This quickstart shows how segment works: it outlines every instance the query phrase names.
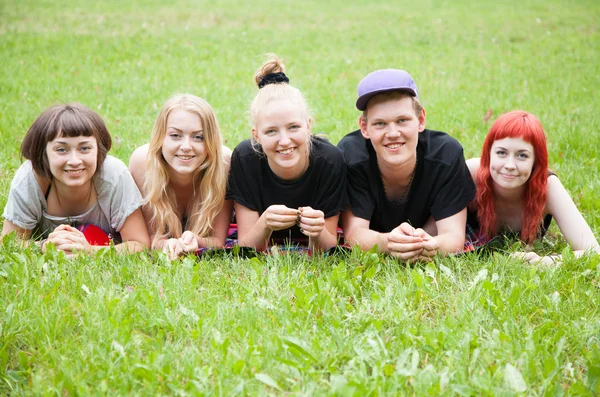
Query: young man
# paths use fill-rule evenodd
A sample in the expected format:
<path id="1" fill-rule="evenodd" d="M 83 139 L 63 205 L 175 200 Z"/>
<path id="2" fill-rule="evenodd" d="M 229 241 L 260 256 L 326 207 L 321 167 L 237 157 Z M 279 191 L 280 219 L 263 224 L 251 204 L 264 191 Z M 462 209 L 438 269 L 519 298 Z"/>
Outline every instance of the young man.
<path id="1" fill-rule="evenodd" d="M 474 198 L 475 187 L 465 162 L 461 145 L 446 133 L 425 129 L 426 113 L 419 101 L 417 88 L 413 79 L 406 71 L 393 69 L 377 70 L 368 75 L 359 83 L 356 107 L 363 112 L 359 120 L 360 129 L 347 135 L 337 145 L 344 153 L 348 168 L 348 190 L 350 206 L 342 216 L 342 221 L 346 242 L 359 245 L 365 250 L 377 245 L 379 251 L 388 253 L 402 260 L 427 260 L 437 254 L 453 253 L 462 250 L 465 241 L 466 205 Z"/>

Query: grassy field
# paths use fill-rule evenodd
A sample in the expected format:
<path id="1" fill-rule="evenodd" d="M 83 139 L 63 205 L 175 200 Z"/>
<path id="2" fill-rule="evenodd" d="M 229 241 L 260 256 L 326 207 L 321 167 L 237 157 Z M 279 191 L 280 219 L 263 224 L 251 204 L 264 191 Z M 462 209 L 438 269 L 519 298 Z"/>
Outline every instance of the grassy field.
<path id="1" fill-rule="evenodd" d="M 0 395 L 358 395 L 600 395 L 600 257 L 574 259 L 566 249 L 563 266 L 549 270 L 525 265 L 500 252 L 435 260 L 432 264 L 407 267 L 380 255 L 358 251 L 342 256 L 308 258 L 293 254 L 243 259 L 232 256 L 190 257 L 171 263 L 155 252 L 124 256 L 108 251 L 91 258 L 66 259 L 61 253 L 19 249 L 11 237 L 0 247 Z M 492 120 L 505 111 L 524 108 L 540 117 L 549 138 L 551 168 L 556 171 L 598 237 L 600 233 L 600 161 L 596 155 L 600 128 L 600 2 L 590 1 L 374 1 L 173 1 L 101 2 L 2 0 L 0 8 L 0 208 L 4 207 L 13 173 L 20 164 L 18 148 L 26 130 L 43 109 L 57 102 L 81 101 L 103 116 L 114 138 L 113 154 L 126 162 L 134 148 L 146 142 L 159 107 L 173 92 L 190 92 L 203 97 L 213 106 L 230 148 L 251 135 L 246 110 L 256 90 L 251 79 L 265 52 L 275 52 L 286 59 L 290 80 L 306 94 L 316 121 L 316 131 L 324 133 L 335 143 L 355 127 L 359 114 L 354 107 L 357 82 L 371 70 L 390 67 L 407 69 L 415 79 L 427 111 L 427 127 L 447 131 L 462 142 L 467 157 L 476 157 Z M 539 247 L 543 251 L 562 251 L 564 245 L 555 227 Z"/>

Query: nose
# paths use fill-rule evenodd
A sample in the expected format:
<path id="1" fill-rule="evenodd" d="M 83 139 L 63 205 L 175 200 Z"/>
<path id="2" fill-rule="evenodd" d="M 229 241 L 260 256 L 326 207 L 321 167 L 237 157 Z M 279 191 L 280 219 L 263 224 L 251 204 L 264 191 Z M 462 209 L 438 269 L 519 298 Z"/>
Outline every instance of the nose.
<path id="1" fill-rule="evenodd" d="M 515 169 L 515 164 L 514 159 L 512 156 L 508 156 L 505 164 L 504 165 L 505 168 L 511 170 Z"/>
<path id="2" fill-rule="evenodd" d="M 72 150 L 70 156 L 69 154 L 68 163 L 71 165 L 76 164 L 80 164 L 81 162 L 81 160 L 79 154 L 77 150 Z"/>
<path id="3" fill-rule="evenodd" d="M 284 131 L 280 134 L 279 145 L 284 146 L 285 146 L 289 145 L 291 141 L 288 133 Z"/>
<path id="4" fill-rule="evenodd" d="M 389 129 L 387 133 L 388 137 L 392 138 L 399 137 L 401 134 L 401 130 L 399 125 L 393 122 L 389 124 Z"/>
<path id="5" fill-rule="evenodd" d="M 181 143 L 181 150 L 186 151 L 187 151 L 191 150 L 190 139 L 190 137 L 188 136 L 184 136 Z"/>

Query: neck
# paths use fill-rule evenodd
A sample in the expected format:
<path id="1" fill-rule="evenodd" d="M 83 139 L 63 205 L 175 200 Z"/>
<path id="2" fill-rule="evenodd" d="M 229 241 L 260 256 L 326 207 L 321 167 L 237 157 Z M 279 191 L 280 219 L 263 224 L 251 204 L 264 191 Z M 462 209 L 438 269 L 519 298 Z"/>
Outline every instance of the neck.
<path id="1" fill-rule="evenodd" d="M 169 171 L 169 183 L 175 188 L 187 188 L 193 185 L 194 174 L 183 174 L 175 172 L 171 169 Z"/>
<path id="2" fill-rule="evenodd" d="M 290 169 L 278 169 L 271 166 L 269 161 L 269 167 L 278 178 L 288 181 L 296 180 L 302 177 L 307 170 L 309 166 L 309 161 L 308 157 L 303 157 L 301 161 L 294 167 Z"/>
<path id="3" fill-rule="evenodd" d="M 517 188 L 513 189 L 506 189 L 501 187 L 494 183 L 493 188 L 494 192 L 494 196 L 497 201 L 505 202 L 520 202 L 524 194 L 525 190 L 525 186 L 521 186 Z"/>
<path id="4" fill-rule="evenodd" d="M 70 187 L 60 184 L 54 183 L 54 187 L 56 188 L 56 194 L 61 203 L 79 202 L 84 201 L 88 201 L 91 195 L 92 187 L 92 182 L 90 179 L 85 185 L 81 186 L 74 187 Z"/>
<path id="5" fill-rule="evenodd" d="M 388 164 L 383 162 L 378 159 L 378 166 L 383 180 L 388 182 L 392 182 L 398 184 L 404 184 L 408 183 L 416 167 L 417 158 L 416 153 L 407 160 L 407 161 L 401 164 L 393 165 Z"/>

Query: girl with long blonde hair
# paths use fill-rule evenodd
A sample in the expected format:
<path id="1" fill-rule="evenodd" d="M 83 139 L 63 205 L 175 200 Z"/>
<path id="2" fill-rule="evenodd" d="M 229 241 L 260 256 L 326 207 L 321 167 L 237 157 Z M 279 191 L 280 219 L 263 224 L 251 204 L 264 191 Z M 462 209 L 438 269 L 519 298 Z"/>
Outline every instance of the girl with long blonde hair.
<path id="1" fill-rule="evenodd" d="M 143 210 L 152 241 L 152 248 L 161 249 L 173 258 L 188 252 L 194 252 L 201 247 L 222 247 L 225 242 L 232 211 L 232 201 L 225 201 L 229 149 L 223 147 L 219 126 L 212 108 L 205 100 L 190 94 L 176 94 L 169 98 L 160 111 L 153 128 L 150 143 L 136 149 L 130 159 L 130 170 L 145 199 Z"/>

